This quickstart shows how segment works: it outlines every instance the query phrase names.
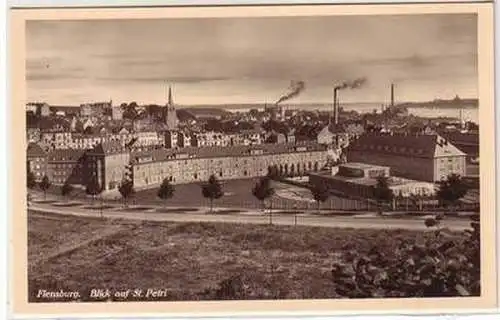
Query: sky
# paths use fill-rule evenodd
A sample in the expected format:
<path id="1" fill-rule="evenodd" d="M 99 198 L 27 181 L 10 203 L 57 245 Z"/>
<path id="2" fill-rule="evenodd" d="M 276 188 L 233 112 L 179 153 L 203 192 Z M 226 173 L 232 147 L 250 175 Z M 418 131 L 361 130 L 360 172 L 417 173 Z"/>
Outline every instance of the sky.
<path id="1" fill-rule="evenodd" d="M 356 90 L 343 90 L 340 94 L 342 102 L 390 102 L 390 83 L 395 83 L 396 101 L 422 101 L 459 96 L 465 98 L 478 98 L 477 54 L 477 16 L 473 14 L 428 14 L 424 15 L 332 16 L 249 18 L 207 18 L 138 20 L 28 21 L 26 31 L 26 75 L 28 90 L 28 101 L 46 102 L 53 105 L 77 105 L 88 102 L 113 100 L 113 104 L 135 101 L 141 104 L 166 104 L 166 85 L 172 86 L 174 101 L 178 104 L 226 104 L 275 102 L 287 91 L 291 81 L 304 81 L 305 89 L 288 103 L 331 103 L 333 87 L 345 81 L 366 78 L 365 84 Z"/>

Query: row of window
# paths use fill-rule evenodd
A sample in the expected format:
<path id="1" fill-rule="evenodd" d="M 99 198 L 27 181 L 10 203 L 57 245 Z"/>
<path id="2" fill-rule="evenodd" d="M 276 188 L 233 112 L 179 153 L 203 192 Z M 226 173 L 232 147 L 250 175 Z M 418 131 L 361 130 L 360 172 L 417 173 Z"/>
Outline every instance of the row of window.
<path id="1" fill-rule="evenodd" d="M 419 154 L 423 154 L 423 149 L 419 148 L 420 149 L 416 149 L 412 147 L 401 147 L 385 145 L 362 145 L 362 148 L 365 149 L 381 151 L 385 151 L 390 152 L 388 151 L 406 153 Z"/>

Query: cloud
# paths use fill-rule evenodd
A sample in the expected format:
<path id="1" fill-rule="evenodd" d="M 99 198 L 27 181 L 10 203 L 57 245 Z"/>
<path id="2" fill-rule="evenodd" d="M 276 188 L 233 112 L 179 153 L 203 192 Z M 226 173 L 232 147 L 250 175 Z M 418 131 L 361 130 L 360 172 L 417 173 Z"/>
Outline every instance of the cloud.
<path id="1" fill-rule="evenodd" d="M 131 82 L 129 83 L 138 82 L 153 82 L 160 83 L 158 82 L 177 83 L 199 83 L 217 81 L 231 80 L 231 78 L 219 77 L 204 77 L 194 76 L 190 77 L 188 76 L 180 77 L 176 77 L 146 76 L 142 77 L 133 76 L 129 77 L 98 77 L 94 79 L 100 81 L 104 81 Z"/>

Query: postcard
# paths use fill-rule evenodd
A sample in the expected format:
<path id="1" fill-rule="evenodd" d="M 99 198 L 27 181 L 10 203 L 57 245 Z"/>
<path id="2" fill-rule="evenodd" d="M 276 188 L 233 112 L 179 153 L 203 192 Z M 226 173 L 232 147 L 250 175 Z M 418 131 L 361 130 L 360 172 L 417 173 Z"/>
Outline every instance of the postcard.
<path id="1" fill-rule="evenodd" d="M 291 314 L 472 312 L 497 307 L 493 28 L 493 3 L 229 6 L 15 9 L 10 11 L 11 155 L 10 185 L 11 293 L 12 312 L 17 315 L 132 316 L 156 314 L 181 316 Z"/>

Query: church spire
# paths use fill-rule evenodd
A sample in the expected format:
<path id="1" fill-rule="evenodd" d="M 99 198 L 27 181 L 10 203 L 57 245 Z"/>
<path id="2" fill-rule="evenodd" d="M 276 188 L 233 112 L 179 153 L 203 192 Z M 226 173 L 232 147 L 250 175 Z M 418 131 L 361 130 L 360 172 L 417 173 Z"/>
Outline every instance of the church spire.
<path id="1" fill-rule="evenodd" d="M 168 106 L 171 107 L 173 106 L 173 100 L 171 86 L 169 86 L 168 93 Z"/>

